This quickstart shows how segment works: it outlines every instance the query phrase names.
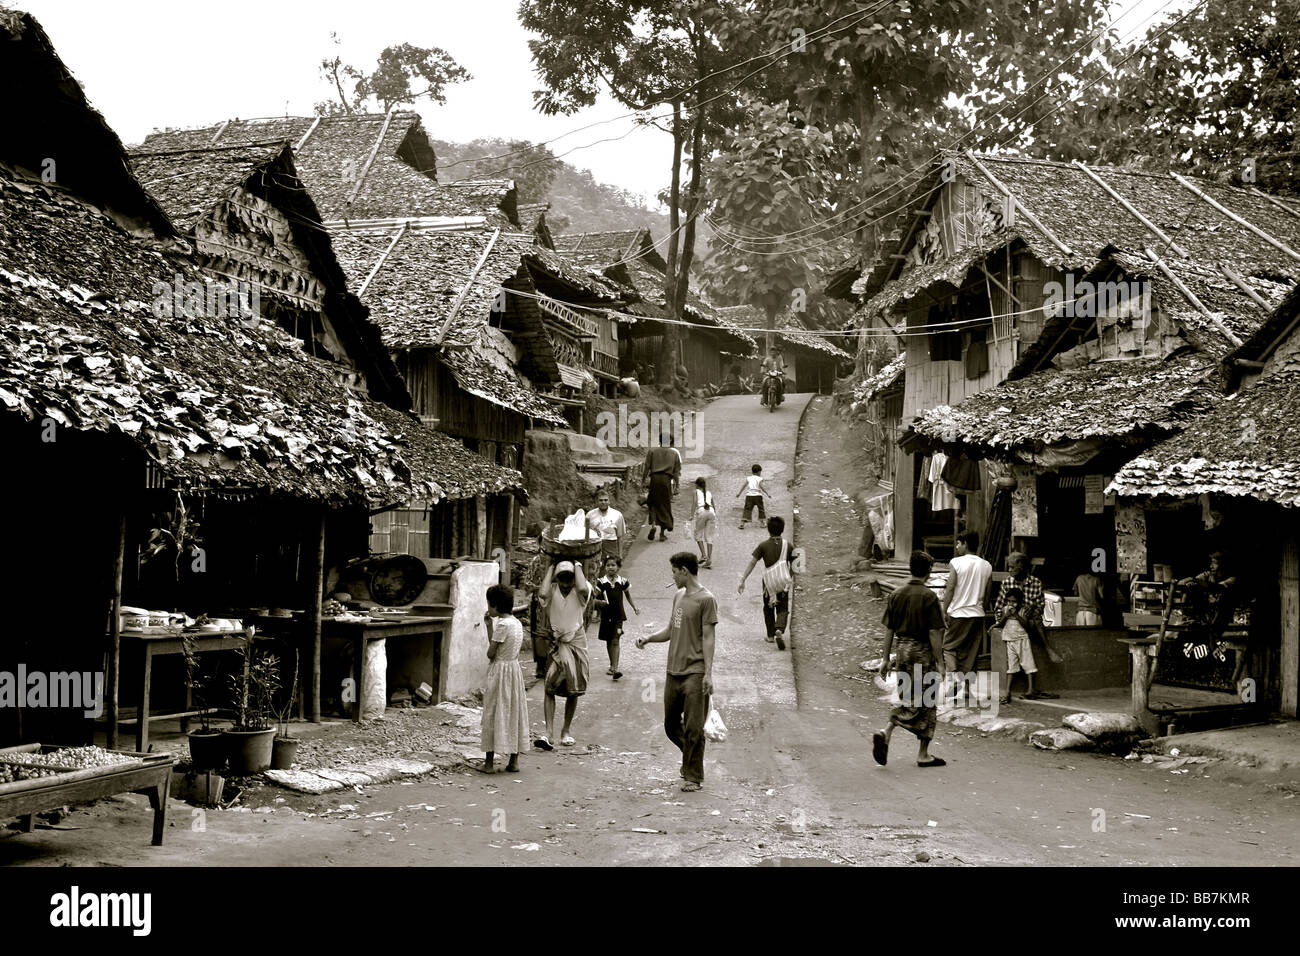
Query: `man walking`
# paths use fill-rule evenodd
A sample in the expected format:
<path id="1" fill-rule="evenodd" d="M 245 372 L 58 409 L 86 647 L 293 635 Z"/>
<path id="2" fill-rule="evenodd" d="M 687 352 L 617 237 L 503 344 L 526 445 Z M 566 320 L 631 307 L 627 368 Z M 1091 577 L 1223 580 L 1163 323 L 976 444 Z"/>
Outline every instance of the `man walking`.
<path id="1" fill-rule="evenodd" d="M 681 454 L 674 448 L 668 435 L 662 435 L 660 447 L 649 449 L 643 467 L 643 479 L 647 492 L 648 522 L 650 526 L 648 540 L 654 540 L 657 528 L 660 532 L 660 540 L 666 540 L 668 532 L 673 530 L 672 500 L 678 492 L 682 466 Z"/>
<path id="2" fill-rule="evenodd" d="M 604 559 L 611 556 L 622 560 L 622 543 L 627 533 L 623 512 L 611 507 L 609 491 L 602 489 L 597 494 L 597 507 L 588 511 L 586 515 L 586 524 L 601 537 L 602 544 L 601 563 L 602 568 Z"/>
<path id="3" fill-rule="evenodd" d="M 697 582 L 698 560 L 691 552 L 678 552 L 669 559 L 673 580 L 679 589 L 674 597 L 670 623 L 655 634 L 636 640 L 637 648 L 644 648 L 647 643 L 670 642 L 664 697 L 664 724 L 666 735 L 682 752 L 682 792 L 693 792 L 702 789 L 704 777 L 705 726 L 713 687 L 712 673 L 715 644 L 715 628 L 718 618 L 716 599 L 712 594 Z"/>
<path id="4" fill-rule="evenodd" d="M 919 743 L 917 762 L 919 767 L 941 767 L 947 765 L 943 759 L 930 755 L 929 749 L 937 724 L 937 710 L 934 697 L 934 682 L 940 677 L 933 669 L 942 662 L 941 645 L 943 619 L 938 600 L 925 583 L 934 562 L 926 552 L 914 551 L 909 558 L 910 579 L 907 585 L 896 590 L 890 597 L 882 620 L 886 633 L 880 677 L 887 680 L 892 669 L 899 673 L 899 705 L 891 710 L 889 725 L 873 735 L 873 757 L 878 764 L 886 766 L 890 739 L 895 728 L 902 727 L 916 736 Z M 896 662 L 890 663 L 891 650 L 896 650 Z"/>
<path id="5" fill-rule="evenodd" d="M 793 585 L 792 548 L 783 537 L 784 520 L 777 515 L 766 520 L 769 538 L 756 547 L 738 585 L 737 593 L 743 595 L 746 581 L 760 559 L 764 562 L 763 581 L 763 615 L 768 643 L 775 643 L 778 650 L 785 650 L 784 633 L 788 623 L 790 589 Z"/>
<path id="6" fill-rule="evenodd" d="M 950 563 L 950 570 L 941 605 L 945 615 L 946 627 L 943 643 L 944 670 L 956 676 L 952 690 L 954 707 L 962 692 L 969 694 L 969 674 L 973 671 L 985 633 L 985 615 L 984 604 L 992 574 L 992 565 L 977 554 L 979 539 L 978 532 L 968 531 L 958 536 L 955 547 L 956 555 Z"/>
<path id="7" fill-rule="evenodd" d="M 566 697 L 566 702 L 560 744 L 573 747 L 575 741 L 571 734 L 571 725 L 576 712 L 579 697 L 585 693 L 589 677 L 589 666 L 585 629 L 585 611 L 591 596 L 591 587 L 583 574 L 581 565 L 568 561 L 561 561 L 546 571 L 538 593 L 538 600 L 546 608 L 552 635 L 545 680 L 544 711 L 546 734 L 534 741 L 534 746 L 545 751 L 553 750 L 552 741 L 557 695 Z"/>

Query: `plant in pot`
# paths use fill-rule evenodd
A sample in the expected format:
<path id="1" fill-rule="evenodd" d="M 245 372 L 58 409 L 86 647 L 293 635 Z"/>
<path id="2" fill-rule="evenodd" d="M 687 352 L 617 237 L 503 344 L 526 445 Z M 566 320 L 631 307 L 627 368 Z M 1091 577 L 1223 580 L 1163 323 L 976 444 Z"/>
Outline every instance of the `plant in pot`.
<path id="1" fill-rule="evenodd" d="M 299 662 L 298 654 L 295 649 L 293 661 L 293 674 L 289 693 L 282 708 L 276 711 L 278 732 L 273 741 L 272 762 L 272 769 L 286 770 L 291 769 L 300 741 L 289 734 L 289 722 L 298 692 Z"/>
<path id="2" fill-rule="evenodd" d="M 182 653 L 185 670 L 185 682 L 190 691 L 191 702 L 198 711 L 200 725 L 198 729 L 190 731 L 188 735 L 191 763 L 195 772 L 207 772 L 219 770 L 225 765 L 227 759 L 225 741 L 221 732 L 211 726 L 210 711 L 207 706 L 207 683 L 201 670 L 196 641 L 192 635 L 182 634 Z"/>
<path id="3" fill-rule="evenodd" d="M 228 759 L 231 773 L 237 775 L 260 773 L 270 768 L 275 731 L 273 697 L 280 686 L 278 657 L 258 650 L 250 636 L 240 650 L 240 672 L 229 677 L 234 713 L 232 728 L 224 733 L 228 742 Z"/>

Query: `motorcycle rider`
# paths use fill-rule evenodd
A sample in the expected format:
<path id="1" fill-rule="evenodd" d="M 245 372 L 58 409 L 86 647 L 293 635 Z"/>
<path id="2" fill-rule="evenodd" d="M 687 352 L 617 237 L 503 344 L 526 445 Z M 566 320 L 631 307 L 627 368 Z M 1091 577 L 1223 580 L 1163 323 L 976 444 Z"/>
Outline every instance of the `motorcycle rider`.
<path id="1" fill-rule="evenodd" d="M 779 373 L 779 375 L 773 375 L 772 383 L 776 390 L 775 404 L 779 405 L 783 401 L 785 368 L 786 368 L 781 347 L 775 344 L 769 350 L 768 356 L 762 361 L 763 383 L 763 397 L 762 404 L 766 406 L 766 385 L 769 373 Z"/>

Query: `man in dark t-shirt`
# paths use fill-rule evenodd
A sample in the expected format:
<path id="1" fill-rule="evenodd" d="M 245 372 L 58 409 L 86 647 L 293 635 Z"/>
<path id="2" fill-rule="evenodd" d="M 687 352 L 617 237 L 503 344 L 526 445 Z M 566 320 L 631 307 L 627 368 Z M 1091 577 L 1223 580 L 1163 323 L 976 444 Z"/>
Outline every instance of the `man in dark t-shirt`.
<path id="1" fill-rule="evenodd" d="M 792 559 L 795 551 L 783 538 L 784 520 L 778 516 L 767 518 L 768 538 L 756 547 L 752 553 L 750 561 L 742 575 L 737 593 L 743 595 L 745 583 L 759 561 L 763 562 L 765 571 L 784 561 L 789 568 L 791 581 L 793 577 Z M 763 584 L 763 615 L 768 643 L 776 643 L 778 650 L 785 650 L 784 633 L 788 624 L 789 606 L 789 588 L 770 588 L 766 578 Z"/>
<path id="2" fill-rule="evenodd" d="M 941 767 L 947 762 L 929 754 L 928 749 L 937 725 L 937 699 L 943 664 L 942 643 L 945 626 L 942 609 L 937 596 L 925 584 L 933 565 L 933 559 L 923 551 L 914 551 L 909 559 L 910 581 L 891 595 L 882 620 L 886 633 L 880 677 L 887 680 L 891 669 L 890 653 L 897 646 L 897 660 L 891 668 L 899 673 L 899 705 L 891 709 L 889 726 L 873 734 L 873 757 L 880 766 L 887 763 L 889 741 L 895 728 L 901 726 L 917 736 L 919 743 L 917 763 L 921 767 Z"/>
<path id="3" fill-rule="evenodd" d="M 704 775 L 705 724 L 709 710 L 709 699 L 713 691 L 713 668 L 716 623 L 718 619 L 717 604 L 713 595 L 697 582 L 698 558 L 692 552 L 678 552 L 669 559 L 674 582 L 680 588 L 674 597 L 670 623 L 655 634 L 637 639 L 636 646 L 643 649 L 647 643 L 670 642 L 664 697 L 664 724 L 666 735 L 682 752 L 682 792 L 702 790 Z"/>

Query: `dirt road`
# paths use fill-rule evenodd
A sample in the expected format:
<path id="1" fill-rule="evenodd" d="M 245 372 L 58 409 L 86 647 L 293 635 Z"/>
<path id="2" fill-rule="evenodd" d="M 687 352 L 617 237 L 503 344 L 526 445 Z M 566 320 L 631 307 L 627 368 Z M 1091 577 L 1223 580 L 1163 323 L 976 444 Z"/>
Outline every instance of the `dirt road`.
<path id="1" fill-rule="evenodd" d="M 637 541 L 624 568 L 642 615 L 628 621 L 621 681 L 612 682 L 592 627 L 592 684 L 573 728 L 579 746 L 523 756 L 518 775 L 457 773 L 322 797 L 268 796 L 266 806 L 205 813 L 175 802 L 166 847 L 148 846 L 149 813 L 128 797 L 76 812 L 64 823 L 83 828 L 0 837 L 0 865 L 426 864 L 465 865 L 787 864 L 796 860 L 827 863 L 945 865 L 1043 863 L 1053 865 L 1271 865 L 1293 861 L 1300 840 L 1300 790 L 1295 781 L 1214 765 L 1179 775 L 1110 757 L 1038 753 L 1025 744 L 942 725 L 935 749 L 949 767 L 917 769 L 910 740 L 899 734 L 887 769 L 870 762 L 869 737 L 888 710 L 874 686 L 847 679 L 879 648 L 879 603 L 824 570 L 848 563 L 860 531 L 848 503 L 829 491 L 851 492 L 862 476 L 853 445 L 829 411 L 829 399 L 813 399 L 802 440 L 797 484 L 792 451 L 807 396 L 794 396 L 772 415 L 752 395 L 717 400 L 703 411 L 702 457 L 685 463 L 676 529 L 667 542 Z M 700 574 L 720 607 L 715 679 L 730 738 L 707 749 L 705 790 L 680 794 L 677 752 L 663 735 L 661 699 L 667 645 L 635 650 L 634 636 L 663 624 L 670 606 L 669 554 L 694 548 L 686 523 L 693 478 L 707 476 L 722 517 L 713 568 Z M 741 598 L 735 584 L 763 530 L 739 530 L 736 491 L 753 462 L 761 463 L 775 498 L 768 511 L 788 517 L 799 507 L 799 543 L 809 551 L 809 569 L 797 591 L 792 650 L 782 653 L 763 640 L 757 574 Z M 541 729 L 540 686 L 529 694 L 533 730 Z"/>

